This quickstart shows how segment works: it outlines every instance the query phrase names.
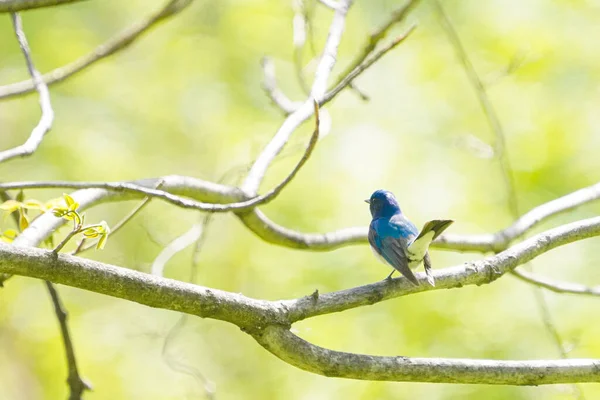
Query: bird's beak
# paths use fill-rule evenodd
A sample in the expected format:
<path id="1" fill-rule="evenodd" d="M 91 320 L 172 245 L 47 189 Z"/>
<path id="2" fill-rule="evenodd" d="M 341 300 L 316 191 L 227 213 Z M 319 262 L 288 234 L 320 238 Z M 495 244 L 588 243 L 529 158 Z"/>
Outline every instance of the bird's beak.
<path id="1" fill-rule="evenodd" d="M 368 204 L 370 204 L 370 200 L 368 199 L 363 200 Z"/>

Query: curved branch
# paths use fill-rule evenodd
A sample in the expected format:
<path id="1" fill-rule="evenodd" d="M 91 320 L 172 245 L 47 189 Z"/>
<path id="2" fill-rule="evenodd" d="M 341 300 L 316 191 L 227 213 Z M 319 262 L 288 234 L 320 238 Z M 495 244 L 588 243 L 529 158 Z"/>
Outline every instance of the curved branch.
<path id="1" fill-rule="evenodd" d="M 151 15 L 127 28 L 115 36 L 99 46 L 90 53 L 69 64 L 55 69 L 41 76 L 44 82 L 48 85 L 60 82 L 87 68 L 96 62 L 112 55 L 121 50 L 125 49 L 147 31 L 158 23 L 175 15 L 191 4 L 191 0 L 170 0 L 159 10 Z M 4 99 L 25 94 L 32 92 L 35 88 L 33 80 L 27 80 L 3 86 L 0 86 L 0 99 Z M 28 1 L 47 2 L 58 2 L 61 0 L 20 0 L 23 4 Z M 3 1 L 14 2 L 19 2 L 19 0 L 0 0 L 0 8 Z M 68 2 L 69 0 L 62 0 L 62 2 Z M 77 0 L 70 0 L 72 2 Z"/>
<path id="2" fill-rule="evenodd" d="M 520 237 L 540 222 L 552 216 L 575 208 L 600 198 L 600 182 L 536 207 L 522 216 L 510 226 L 494 234 L 469 235 L 453 234 L 444 234 L 431 244 L 434 248 L 476 252 L 498 252 L 506 249 L 511 242 Z M 303 233 L 278 225 L 257 209 L 236 214 L 247 227 L 262 239 L 270 243 L 286 247 L 316 251 L 330 251 L 343 246 L 367 243 L 367 227 L 352 227 L 326 233 Z M 229 203 L 249 199 L 235 187 L 210 182 L 190 177 L 172 175 L 161 178 L 146 179 L 133 182 L 134 185 L 154 188 L 158 183 L 162 183 L 161 188 L 166 192 L 188 197 L 209 203 Z M 72 195 L 79 204 L 81 209 L 88 208 L 100 203 L 129 200 L 143 197 L 144 193 L 120 193 L 99 189 L 76 191 Z M 17 242 L 30 237 L 35 239 L 26 245 L 37 245 L 43 241 L 48 233 L 59 226 L 61 220 L 49 215 L 43 215 L 32 222 L 32 226 L 17 238 Z M 12 189 L 22 189 L 41 184 L 37 182 L 26 182 L 22 183 L 0 184 L 0 191 Z"/>
<path id="3" fill-rule="evenodd" d="M 251 330 L 269 324 L 287 324 L 283 314 L 276 303 L 248 298 L 242 295 L 204 287 L 169 279 L 65 254 L 57 254 L 52 251 L 29 247 L 20 247 L 0 242 L 0 272 L 17 275 L 28 276 L 140 303 L 148 306 L 182 312 L 189 314 L 233 323 L 241 328 Z"/>
<path id="4" fill-rule="evenodd" d="M 445 268 L 434 272 L 436 287 L 426 285 L 414 286 L 403 278 L 382 281 L 346 290 L 297 299 L 274 302 L 255 300 L 239 295 L 188 284 L 72 256 L 61 255 L 57 258 L 51 251 L 19 246 L 36 244 L 15 241 L 17 246 L 0 244 L 0 272 L 27 276 L 43 279 L 138 302 L 155 307 L 159 307 L 226 321 L 247 328 L 253 323 L 264 325 L 270 323 L 286 325 L 308 318 L 373 304 L 401 296 L 426 291 L 461 287 L 467 285 L 480 285 L 492 282 L 507 272 L 554 248 L 576 241 L 600 235 L 600 216 L 571 223 L 536 235 L 494 256 L 453 267 Z M 427 277 L 422 273 L 418 273 L 416 278 L 425 281 Z M 206 303 L 212 313 L 206 314 Z"/>
<path id="5" fill-rule="evenodd" d="M 29 73 L 32 78 L 33 85 L 35 89 L 39 94 L 39 102 L 42 114 L 38 123 L 31 132 L 29 137 L 24 144 L 8 150 L 0 152 L 0 163 L 4 162 L 17 157 L 25 157 L 34 153 L 41 143 L 46 133 L 51 129 L 54 118 L 54 112 L 52 108 L 48 87 L 43 81 L 39 73 L 35 68 L 32 60 L 28 43 L 25 35 L 23 31 L 21 19 L 17 13 L 13 13 L 11 16 L 18 41 L 25 58 Z"/>
<path id="6" fill-rule="evenodd" d="M 576 294 L 581 295 L 600 296 L 600 286 L 591 287 L 582 284 L 559 281 L 552 280 L 534 273 L 528 272 L 521 269 L 514 269 L 512 274 L 523 281 L 549 290 L 557 293 Z"/>
<path id="7" fill-rule="evenodd" d="M 0 13 L 15 12 L 39 8 L 54 6 L 73 3 L 83 1 L 81 0 L 0 0 Z"/>
<path id="8" fill-rule="evenodd" d="M 353 0 L 342 0 L 334 15 L 330 28 L 329 33 L 322 56 L 318 64 L 309 99 L 287 117 L 277 132 L 261 153 L 251 168 L 246 179 L 240 189 L 249 196 L 256 193 L 268 167 L 284 147 L 292 133 L 304 122 L 309 118 L 313 111 L 313 101 L 320 102 L 325 92 L 328 78 L 335 64 L 337 51 L 344 29 L 346 15 Z"/>
<path id="9" fill-rule="evenodd" d="M 328 102 L 333 97 L 343 88 L 351 84 L 354 78 L 375 61 L 398 44 L 398 43 L 387 45 L 385 49 L 377 53 L 380 54 L 373 57 L 373 52 L 381 40 L 385 38 L 393 26 L 404 21 L 408 15 L 420 2 L 419 0 L 409 0 L 399 8 L 393 11 L 388 19 L 380 26 L 375 29 L 369 36 L 362 50 L 346 68 L 344 72 L 338 77 L 332 89 L 325 95 L 324 102 Z M 415 28 L 413 27 L 403 36 L 406 36 Z M 374 59 L 367 67 L 368 59 Z M 403 41 L 397 39 L 393 42 Z M 361 66 L 365 67 L 361 69 Z"/>
<path id="10" fill-rule="evenodd" d="M 326 349 L 310 343 L 298 337 L 283 326 L 271 326 L 253 336 L 263 347 L 282 360 L 301 369 L 329 377 L 338 377 L 362 380 L 478 384 L 531 385 L 583 382 L 600 382 L 600 360 L 588 359 L 512 361 L 465 359 L 394 357 L 377 356 L 349 353 Z"/>
<path id="11" fill-rule="evenodd" d="M 459 266 L 451 267 L 435 271 L 433 274 L 436 284 L 435 288 L 427 284 L 415 286 L 403 278 L 397 278 L 390 281 L 386 280 L 355 288 L 326 294 L 319 295 L 317 300 L 310 297 L 283 302 L 289 310 L 289 318 L 292 323 L 309 317 L 343 311 L 361 306 L 370 305 L 393 298 L 410 294 L 426 291 L 461 287 L 467 285 L 480 285 L 490 283 L 517 267 L 554 248 L 579 240 L 600 235 L 600 216 L 567 224 L 538 234 L 496 255 Z M 425 283 L 427 278 L 424 273 L 418 273 L 416 278 Z"/>
<path id="12" fill-rule="evenodd" d="M 104 189 L 113 191 L 138 193 L 155 198 L 161 199 L 182 208 L 189 209 L 212 212 L 226 212 L 230 211 L 243 212 L 262 204 L 266 204 L 276 198 L 282 191 L 293 179 L 308 160 L 314 149 L 318 140 L 319 134 L 319 115 L 317 102 L 313 102 L 315 117 L 315 130 L 311 136 L 310 141 L 303 155 L 289 175 L 274 188 L 265 194 L 235 203 L 219 204 L 204 203 L 183 198 L 165 191 L 146 187 L 135 183 L 125 182 L 118 182 L 114 183 L 106 182 L 92 182 L 88 183 L 68 182 L 21 182 L 0 184 L 0 190 L 10 190 L 19 187 L 26 189 L 59 188 L 92 189 Z"/>

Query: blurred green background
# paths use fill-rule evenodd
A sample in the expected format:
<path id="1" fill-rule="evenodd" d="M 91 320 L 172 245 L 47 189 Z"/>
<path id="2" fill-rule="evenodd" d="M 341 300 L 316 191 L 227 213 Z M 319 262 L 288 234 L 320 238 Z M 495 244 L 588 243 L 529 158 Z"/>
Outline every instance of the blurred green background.
<path id="1" fill-rule="evenodd" d="M 217 180 L 228 170 L 251 163 L 284 119 L 261 89 L 261 56 L 272 56 L 281 88 L 295 100 L 305 99 L 293 71 L 292 0 L 242 1 L 197 1 L 181 14 L 156 28 L 129 48 L 50 89 L 57 120 L 35 156 L 0 165 L 0 180 L 125 180 L 174 174 Z M 370 214 L 362 200 L 380 187 L 394 191 L 404 211 L 417 225 L 437 217 L 456 219 L 451 233 L 490 233 L 511 223 L 499 162 L 489 150 L 495 139 L 431 5 L 425 0 L 407 20 L 419 24 L 412 37 L 359 78 L 356 85 L 372 98 L 368 103 L 347 90 L 328 106 L 333 126 L 301 173 L 281 195 L 263 209 L 275 222 L 307 233 L 369 224 Z M 600 76 L 600 3 L 592 1 L 468 1 L 443 2 L 502 120 L 522 211 L 600 180 L 599 82 Z M 573 399 L 573 387 L 566 385 L 529 388 L 464 385 L 368 382 L 328 378 L 301 371 L 275 358 L 232 324 L 190 317 L 163 351 L 166 338 L 179 315 L 63 286 L 59 289 L 67 305 L 81 371 L 95 386 L 88 399 L 188 399 L 205 397 L 202 380 L 171 368 L 173 361 L 200 372 L 216 385 L 216 398 L 357 399 Z M 558 350 L 543 324 L 531 287 L 508 275 L 488 286 L 429 292 L 305 321 L 294 326 L 295 332 L 312 343 L 338 350 L 379 355 L 512 359 L 559 358 Z M 322 294 L 384 279 L 389 270 L 375 259 L 367 246 L 353 246 L 319 254 L 269 245 L 252 234 L 232 215 L 217 215 L 209 228 L 195 283 L 268 300 L 302 297 L 318 289 Z M 14 277 L 0 292 L 0 397 L 13 400 L 66 398 L 66 367 L 58 327 L 43 283 L 32 279 Z M 45 72 L 76 59 L 124 27 L 163 5 L 163 1 L 97 0 L 21 14 L 37 68 Z M 111 237 L 106 249 L 86 256 L 145 272 L 163 247 L 202 217 L 155 201 L 125 229 Z M 600 358 L 598 299 L 545 293 L 558 331 L 572 349 L 568 356 Z M 534 270 L 549 277 L 593 285 L 600 282 L 598 239 L 590 239 L 551 251 L 532 262 Z M 373 28 L 379 25 L 402 1 L 357 1 L 350 11 L 334 77 L 354 58 Z M 0 150 L 23 143 L 40 116 L 36 95 L 0 101 Z M 29 77 L 7 14 L 0 16 L 0 83 L 6 84 Z M 295 133 L 286 151 L 296 152 L 273 165 L 261 188 L 267 191 L 291 169 L 311 130 L 308 123 Z M 331 10 L 307 0 L 314 13 L 312 21 L 316 49 L 322 49 L 332 15 Z M 89 221 L 104 219 L 113 225 L 137 203 L 103 205 L 87 212 Z M 541 224 L 535 231 L 599 214 L 600 204 L 590 204 Z M 187 280 L 192 252 L 190 248 L 176 256 L 166 267 L 165 276 Z M 441 268 L 484 256 L 433 251 L 434 268 Z M 599 386 L 580 385 L 588 400 L 600 396 Z M 63 191 L 38 191 L 25 194 L 44 201 Z M 309 47 L 303 56 L 307 62 L 312 56 Z M 1 227 L 10 227 L 11 220 L 3 219 Z M 512 63 L 519 67 L 506 73 Z"/>

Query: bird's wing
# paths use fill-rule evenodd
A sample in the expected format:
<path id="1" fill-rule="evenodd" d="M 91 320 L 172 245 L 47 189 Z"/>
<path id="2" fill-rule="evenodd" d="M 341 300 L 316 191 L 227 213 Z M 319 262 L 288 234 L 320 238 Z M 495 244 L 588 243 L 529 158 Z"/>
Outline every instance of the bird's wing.
<path id="1" fill-rule="evenodd" d="M 368 235 L 368 239 L 371 246 L 384 260 L 403 275 L 414 284 L 418 286 L 418 281 L 408 266 L 408 260 L 404 249 L 407 242 L 417 235 L 417 229 L 402 216 L 401 220 L 375 220 L 371 223 Z M 406 222 L 410 223 L 407 226 Z"/>
<path id="2" fill-rule="evenodd" d="M 408 251 L 410 258 L 420 260 L 425 256 L 431 242 L 454 222 L 451 220 L 433 220 L 426 223 L 419 234 L 408 247 Z"/>
<path id="3" fill-rule="evenodd" d="M 408 260 L 401 241 L 399 239 L 391 237 L 382 239 L 382 255 L 390 264 L 410 281 L 417 286 L 420 284 L 409 267 Z"/>

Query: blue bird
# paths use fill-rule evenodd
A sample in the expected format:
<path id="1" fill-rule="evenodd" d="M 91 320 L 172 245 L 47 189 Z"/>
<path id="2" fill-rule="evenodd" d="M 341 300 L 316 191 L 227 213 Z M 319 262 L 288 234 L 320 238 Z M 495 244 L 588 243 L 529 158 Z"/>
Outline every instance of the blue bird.
<path id="1" fill-rule="evenodd" d="M 387 276 L 388 280 L 397 269 L 405 277 L 416 286 L 420 284 L 411 270 L 417 267 L 423 262 L 428 281 L 434 287 L 435 283 L 431 271 L 431 260 L 428 253 L 429 244 L 454 222 L 453 220 L 433 220 L 426 223 L 420 233 L 415 225 L 404 216 L 393 193 L 385 190 L 376 190 L 369 199 L 364 201 L 370 205 L 372 220 L 369 227 L 368 238 L 371 247 L 376 255 L 395 269 Z"/>

